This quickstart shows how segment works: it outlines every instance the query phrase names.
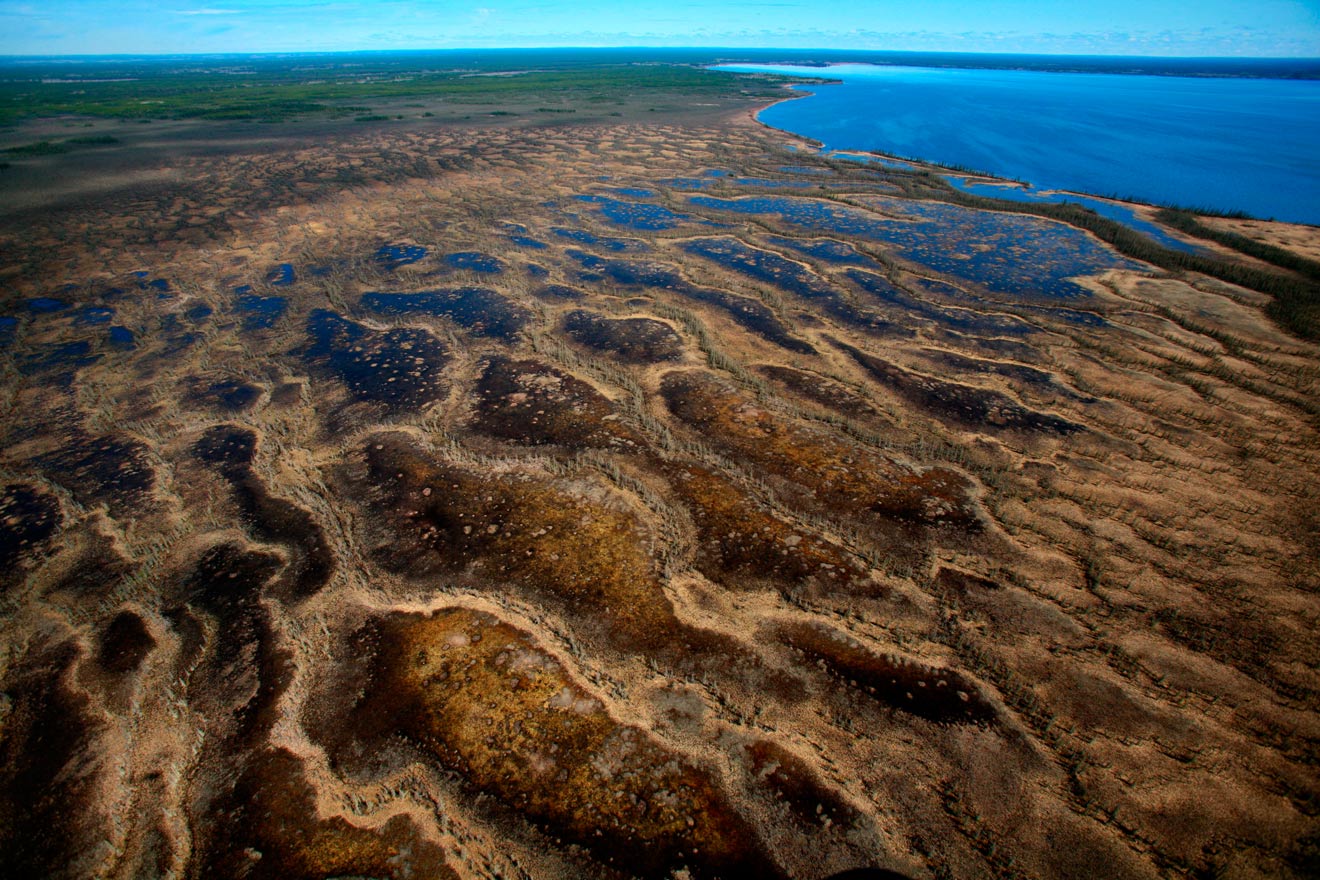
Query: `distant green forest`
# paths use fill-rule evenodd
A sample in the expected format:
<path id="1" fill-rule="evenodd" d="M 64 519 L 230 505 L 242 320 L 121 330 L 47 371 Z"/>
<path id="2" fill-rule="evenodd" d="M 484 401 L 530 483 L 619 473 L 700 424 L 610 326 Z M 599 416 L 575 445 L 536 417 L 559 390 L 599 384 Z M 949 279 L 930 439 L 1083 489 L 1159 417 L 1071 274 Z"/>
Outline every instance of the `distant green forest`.
<path id="1" fill-rule="evenodd" d="M 393 52 L 303 53 L 273 55 L 0 57 L 0 126 L 36 116 L 76 114 L 122 119 L 197 119 L 278 121 L 321 112 L 344 115 L 363 112 L 361 108 L 340 108 L 339 102 L 402 98 L 438 98 L 484 103 L 549 92 L 589 100 L 621 94 L 682 91 L 689 94 L 728 94 L 730 89 L 750 90 L 753 95 L 773 95 L 765 78 L 702 70 L 707 65 L 733 61 L 823 66 L 843 62 L 934 67 L 1064 71 L 1149 75 L 1320 78 L 1320 65 L 1313 59 L 1151 59 L 851 50 L 611 48 L 587 49 L 450 50 Z"/>
<path id="2" fill-rule="evenodd" d="M 184 119 L 281 121 L 310 114 L 355 115 L 363 111 L 362 102 L 374 99 L 443 99 L 456 103 L 492 103 L 552 95 L 561 100 L 599 102 L 619 96 L 678 91 L 691 96 L 741 94 L 772 96 L 776 93 L 765 77 L 705 70 L 693 63 L 630 60 L 595 56 L 589 64 L 568 53 L 527 52 L 463 56 L 361 55 L 86 61 L 81 63 L 41 62 L 0 64 L 0 125 L 28 118 L 71 114 L 120 119 Z"/>

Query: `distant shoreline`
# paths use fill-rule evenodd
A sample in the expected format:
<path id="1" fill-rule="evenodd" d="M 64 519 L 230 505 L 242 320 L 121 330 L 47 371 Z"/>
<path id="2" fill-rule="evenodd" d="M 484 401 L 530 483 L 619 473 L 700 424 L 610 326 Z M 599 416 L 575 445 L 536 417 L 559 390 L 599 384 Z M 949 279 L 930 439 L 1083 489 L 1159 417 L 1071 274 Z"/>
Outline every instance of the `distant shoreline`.
<path id="1" fill-rule="evenodd" d="M 857 101 L 857 89 L 874 80 L 888 82 L 892 77 L 921 76 L 925 70 L 940 78 L 931 83 L 951 82 L 974 76 L 1011 77 L 1061 71 L 966 68 L 945 68 L 944 75 L 930 68 L 905 68 L 898 65 L 848 64 L 844 65 L 748 64 L 733 62 L 712 70 L 777 77 L 784 89 L 782 100 L 766 106 L 756 113 L 758 124 L 821 143 L 821 149 L 863 152 L 922 164 L 954 174 L 968 174 L 1017 183 L 1031 182 L 1046 191 L 1069 192 L 1103 200 L 1206 213 L 1267 218 L 1313 226 L 1318 222 L 1310 213 L 1276 197 L 1271 201 L 1251 192 L 1236 192 L 1232 198 L 1225 195 L 1221 203 L 1205 204 L 1172 186 L 1147 192 L 1131 180 L 1105 178 L 1093 186 L 1079 185 L 1076 174 L 1066 174 L 1044 163 L 1038 168 L 992 165 L 974 150 L 942 155 L 936 150 L 903 149 L 918 145 L 898 140 L 860 138 L 867 126 L 840 129 L 830 119 L 860 117 L 847 100 Z M 1274 80 L 1277 85 L 1264 78 L 1239 77 L 1236 87 L 1220 78 L 1221 85 L 1197 85 L 1184 78 L 1185 86 L 1168 85 L 1179 90 L 1227 89 L 1231 95 L 1247 88 L 1252 94 L 1263 89 L 1302 91 L 1314 101 L 1316 85 L 1297 80 Z M 785 110 L 779 105 L 796 97 L 816 97 L 827 110 Z M 1095 87 L 1085 86 L 1086 94 L 1103 94 L 1110 87 L 1074 71 L 1073 83 L 1093 82 Z M 1050 119 L 1048 115 L 1029 118 L 1019 113 L 1017 120 L 1025 125 L 1037 118 Z M 901 112 L 920 112 L 904 104 Z M 948 92 L 952 86 L 928 86 Z M 843 94 L 823 85 L 843 89 Z M 879 136 L 881 127 L 869 132 Z M 1155 86 L 1132 87 L 1150 90 Z"/>
<path id="2" fill-rule="evenodd" d="M 676 63 L 704 66 L 725 63 L 783 64 L 820 68 L 846 63 L 967 69 L 1025 70 L 1067 73 L 1088 73 L 1221 78 L 1320 79 L 1320 58 L 1281 57 L 1275 58 L 1191 57 L 934 52 L 863 50 L 712 47 L 708 48 L 568 47 L 558 48 L 393 50 L 370 50 L 337 52 L 237 53 L 89 55 L 0 55 L 0 69 L 23 69 L 45 64 L 62 66 L 167 63 L 183 61 L 259 62 L 277 59 L 421 59 L 432 57 L 449 65 L 467 60 L 479 65 L 508 58 L 510 63 L 581 63 L 626 61 Z"/>
<path id="3" fill-rule="evenodd" d="M 724 59 L 719 64 L 750 63 L 799 67 L 808 70 L 827 70 L 833 67 L 852 64 L 862 64 L 880 67 L 914 67 L 948 69 L 1020 71 L 1057 73 L 1235 79 L 1281 79 L 1320 80 L 1320 59 L 1230 58 L 1169 58 L 1138 56 L 1004 55 L 981 53 L 914 53 L 880 52 L 789 53 L 775 56 L 773 62 L 760 57 L 764 50 L 757 50 L 758 60 Z"/>

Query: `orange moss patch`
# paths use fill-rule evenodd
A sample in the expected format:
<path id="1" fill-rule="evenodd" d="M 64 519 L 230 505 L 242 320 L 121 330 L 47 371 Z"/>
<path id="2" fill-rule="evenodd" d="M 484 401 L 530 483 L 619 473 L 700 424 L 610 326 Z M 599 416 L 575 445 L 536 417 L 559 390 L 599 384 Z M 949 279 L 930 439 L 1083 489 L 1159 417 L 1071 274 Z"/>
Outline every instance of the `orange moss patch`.
<path id="1" fill-rule="evenodd" d="M 763 408 L 733 386 L 701 371 L 667 373 L 661 388 L 670 411 L 736 459 L 754 462 L 763 469 L 810 490 L 818 504 L 854 515 L 874 513 L 898 522 L 916 525 L 954 525 L 969 531 L 980 529 L 968 479 L 948 468 L 935 468 L 919 474 L 886 457 L 820 428 L 801 425 Z"/>
<path id="2" fill-rule="evenodd" d="M 879 588 L 867 578 L 865 567 L 842 548 L 767 512 L 731 481 L 699 465 L 669 466 L 670 483 L 692 515 L 699 536 L 695 565 L 709 579 L 728 587 L 759 587 L 769 583 L 787 594 L 843 592 L 876 592 Z"/>
<path id="3" fill-rule="evenodd" d="M 337 816 L 324 819 L 318 816 L 313 788 L 305 779 L 299 759 L 288 751 L 277 749 L 261 753 L 240 775 L 226 799 L 213 811 L 217 821 L 202 843 L 198 860 L 204 876 L 280 880 L 321 880 L 328 877 L 358 876 L 396 880 L 419 877 L 449 880 L 458 876 L 447 866 L 441 846 L 421 838 L 411 821 L 398 815 L 376 830 L 358 827 Z"/>
<path id="4" fill-rule="evenodd" d="M 436 572 L 467 573 L 528 591 L 540 600 L 547 600 L 630 651 L 671 641 L 680 625 L 665 597 L 641 527 L 634 516 L 593 499 L 570 494 L 549 481 L 524 475 L 479 471 L 444 462 L 411 445 L 403 435 L 393 434 L 371 437 L 366 446 L 370 508 L 380 516 L 381 533 L 376 556 L 385 567 L 418 575 Z"/>
<path id="5" fill-rule="evenodd" d="M 745 822 L 736 814 L 710 776 L 638 729 L 615 722 L 596 699 L 573 683 L 557 661 L 538 647 L 531 637 L 489 615 L 453 607 L 430 616 L 396 615 L 379 622 L 368 639 L 378 647 L 373 685 L 356 713 L 411 739 L 480 790 L 492 794 L 555 834 L 588 848 L 597 858 L 631 875 L 661 878 L 685 863 L 698 876 L 780 876 Z"/>

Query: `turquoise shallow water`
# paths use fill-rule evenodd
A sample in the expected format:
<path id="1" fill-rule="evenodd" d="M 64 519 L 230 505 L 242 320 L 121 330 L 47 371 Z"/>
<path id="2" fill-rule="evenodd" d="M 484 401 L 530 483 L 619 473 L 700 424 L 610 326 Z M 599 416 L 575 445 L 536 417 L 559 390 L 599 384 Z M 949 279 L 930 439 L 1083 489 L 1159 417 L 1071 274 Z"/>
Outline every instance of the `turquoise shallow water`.
<path id="1" fill-rule="evenodd" d="M 812 97 L 779 103 L 761 112 L 761 122 L 821 141 L 830 149 L 869 150 L 970 167 L 1029 182 L 1038 187 L 1135 198 L 1142 201 L 1245 211 L 1258 216 L 1320 225 L 1320 81 L 1049 72 L 1030 70 L 953 69 L 844 64 L 821 68 L 736 63 L 719 68 L 840 78 L 840 85 L 798 86 Z"/>

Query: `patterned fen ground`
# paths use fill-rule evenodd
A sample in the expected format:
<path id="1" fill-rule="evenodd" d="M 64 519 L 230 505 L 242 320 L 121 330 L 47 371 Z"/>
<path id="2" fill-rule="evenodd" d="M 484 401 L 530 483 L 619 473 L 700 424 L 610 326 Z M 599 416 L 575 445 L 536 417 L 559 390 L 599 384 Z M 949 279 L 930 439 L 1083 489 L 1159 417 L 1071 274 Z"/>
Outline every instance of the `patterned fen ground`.
<path id="1" fill-rule="evenodd" d="M 1136 263 L 1063 222 L 931 202 L 921 168 L 835 161 L 732 116 L 726 126 L 636 124 L 348 136 L 320 145 L 184 161 L 178 188 L 127 191 L 4 223 L 0 245 L 13 259 L 0 324 L 0 848 L 12 877 L 821 877 L 865 864 L 928 877 L 1117 878 L 1314 876 L 1320 865 L 1319 441 L 1316 422 L 1320 351 L 1276 328 L 1255 292 Z"/>

